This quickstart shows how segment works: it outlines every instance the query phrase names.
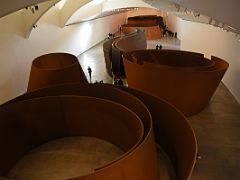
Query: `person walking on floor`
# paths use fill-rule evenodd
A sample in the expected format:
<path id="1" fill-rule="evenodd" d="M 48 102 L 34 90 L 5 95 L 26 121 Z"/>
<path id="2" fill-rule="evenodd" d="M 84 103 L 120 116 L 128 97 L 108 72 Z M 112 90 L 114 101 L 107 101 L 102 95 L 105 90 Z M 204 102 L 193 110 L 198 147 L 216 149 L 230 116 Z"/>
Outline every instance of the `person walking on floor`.
<path id="1" fill-rule="evenodd" d="M 88 69 L 89 78 L 90 76 L 90 81 L 91 83 L 91 78 L 92 70 L 89 65 L 87 71 Z"/>

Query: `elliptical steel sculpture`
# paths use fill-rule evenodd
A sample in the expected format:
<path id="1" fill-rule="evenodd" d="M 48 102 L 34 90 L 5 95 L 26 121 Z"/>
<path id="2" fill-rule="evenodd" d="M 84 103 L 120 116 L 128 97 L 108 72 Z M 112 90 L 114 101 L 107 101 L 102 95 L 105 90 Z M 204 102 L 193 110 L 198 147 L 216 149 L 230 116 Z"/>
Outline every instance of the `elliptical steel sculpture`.
<path id="1" fill-rule="evenodd" d="M 27 91 L 31 91 L 45 87 L 57 84 L 76 83 L 78 82 L 87 83 L 87 79 L 78 61 L 77 57 L 71 54 L 65 53 L 49 53 L 51 54 L 47 54 L 37 57 L 32 63 L 31 70 L 29 79 Z"/>
<path id="2" fill-rule="evenodd" d="M 216 57 L 212 57 L 211 60 L 204 58 L 203 54 L 185 51 L 169 50 L 137 50 L 128 52 L 123 55 L 124 66 L 129 87 L 131 87 L 148 93 L 165 100 L 172 104 L 186 116 L 190 116 L 200 112 L 207 105 L 224 75 L 229 65 L 226 61 Z"/>

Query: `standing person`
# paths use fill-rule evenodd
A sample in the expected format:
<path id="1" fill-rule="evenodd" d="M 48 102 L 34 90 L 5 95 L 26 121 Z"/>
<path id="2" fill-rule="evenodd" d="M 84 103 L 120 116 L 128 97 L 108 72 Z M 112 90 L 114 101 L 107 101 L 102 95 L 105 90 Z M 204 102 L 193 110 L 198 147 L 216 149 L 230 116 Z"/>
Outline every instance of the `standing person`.
<path id="1" fill-rule="evenodd" d="M 122 86 L 124 85 L 122 79 L 120 77 L 117 82 L 117 85 Z"/>
<path id="2" fill-rule="evenodd" d="M 90 81 L 91 83 L 91 78 L 92 70 L 89 65 L 87 71 L 88 69 L 89 78 L 90 76 Z"/>
<path id="3" fill-rule="evenodd" d="M 162 49 L 162 45 L 160 43 L 159 48 L 160 51 Z"/>
<path id="4" fill-rule="evenodd" d="M 114 85 L 118 85 L 118 77 L 116 76 L 114 76 Z"/>
<path id="5" fill-rule="evenodd" d="M 157 51 L 159 47 L 157 43 L 156 48 Z"/>

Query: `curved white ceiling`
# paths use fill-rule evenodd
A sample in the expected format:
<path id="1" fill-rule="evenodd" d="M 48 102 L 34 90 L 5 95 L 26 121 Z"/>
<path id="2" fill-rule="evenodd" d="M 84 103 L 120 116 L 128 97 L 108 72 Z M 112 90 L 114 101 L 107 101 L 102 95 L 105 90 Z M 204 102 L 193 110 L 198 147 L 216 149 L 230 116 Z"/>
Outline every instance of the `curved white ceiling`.
<path id="1" fill-rule="evenodd" d="M 239 22 L 238 18 L 240 15 L 239 6 L 240 8 L 240 1 L 238 0 L 143 0 L 143 1 L 164 11 L 171 12 L 176 15 L 182 18 L 187 20 L 207 23 L 216 26 L 225 28 L 227 30 L 240 34 L 240 20 Z M 193 12 L 201 14 L 200 18 L 195 18 Z M 189 13 L 184 13 L 184 12 L 188 12 Z M 179 13 L 179 9 L 180 7 L 180 11 Z M 192 17 L 190 16 L 188 15 L 192 15 Z"/>
<path id="2" fill-rule="evenodd" d="M 119 12 L 113 10 L 119 9 L 118 10 L 126 8 L 139 7 L 155 8 L 140 0 L 93 0 L 82 6 L 73 13 L 65 23 L 65 25 L 68 25 L 77 23 L 98 17 L 106 13 L 104 12 L 109 12 L 113 11 L 113 12 L 117 13 Z M 67 1 L 66 6 L 68 2 L 69 1 Z"/>
<path id="3" fill-rule="evenodd" d="M 231 31 L 238 33 L 240 33 L 240 22 L 238 18 L 240 14 L 239 12 L 240 2 L 239 0 L 185 0 L 142 0 L 147 2 L 151 5 L 157 7 L 160 3 L 165 2 L 170 2 L 174 3 L 178 6 L 194 10 L 198 13 L 203 14 L 211 18 L 209 21 L 210 25 L 213 19 L 214 25 L 222 24 L 220 25 L 227 24 Z M 10 13 L 24 8 L 28 6 L 38 4 L 46 1 L 51 2 L 54 0 L 1 0 L 0 13 L 0 17 L 4 16 Z M 139 0 L 107 0 L 107 1 L 101 10 L 106 10 L 113 9 L 122 8 L 121 4 L 125 4 L 124 7 L 131 7 L 131 3 L 134 2 L 137 4 L 136 7 L 141 7 L 142 2 Z M 68 10 L 63 10 L 63 21 L 61 22 L 66 22 L 72 16 L 76 10 L 82 6 L 74 6 L 76 7 L 71 6 Z M 67 5 L 70 1 L 84 5 L 92 0 L 67 0 L 66 7 L 67 9 Z M 168 12 L 168 7 L 164 11 Z M 68 12 L 72 12 L 68 14 Z"/>
<path id="4" fill-rule="evenodd" d="M 240 1 L 238 0 L 177 0 L 177 2 L 179 5 L 184 7 L 189 8 L 206 15 L 218 21 L 219 22 L 225 23 L 235 28 L 240 30 L 240 20 L 239 22 L 240 12 L 239 10 L 240 6 Z M 170 0 L 172 1 L 176 1 L 176 0 Z"/>
<path id="5" fill-rule="evenodd" d="M 51 0 L 53 1 L 48 1 L 38 4 L 38 10 L 33 13 L 31 9 L 30 8 L 22 10 L 23 18 L 23 25 L 24 25 L 23 29 L 25 37 L 27 38 L 29 37 L 34 25 L 36 25 L 36 24 L 41 17 L 56 3 L 60 1 L 61 0 Z"/>
<path id="6" fill-rule="evenodd" d="M 42 2 L 49 1 L 47 0 L 1 0 L 0 11 L 0 17 L 2 17 L 8 14 L 24 8 L 28 6 L 38 4 Z"/>
<path id="7" fill-rule="evenodd" d="M 92 1 L 93 0 L 67 0 L 64 5 L 62 9 L 61 10 L 61 25 L 64 26 L 66 25 L 73 14 L 80 8 L 88 3 Z"/>
<path id="8" fill-rule="evenodd" d="M 141 0 L 108 0 L 103 3 L 103 11 L 110 11 L 116 9 L 126 8 L 137 7 L 143 7 L 154 8 L 153 6 L 149 5 L 150 4 L 144 2 Z"/>
<path id="9" fill-rule="evenodd" d="M 80 22 L 93 18 L 98 15 L 102 12 L 102 3 L 106 0 L 92 0 L 75 11 L 74 13 L 69 19 L 66 23 L 66 25 L 72 24 Z"/>

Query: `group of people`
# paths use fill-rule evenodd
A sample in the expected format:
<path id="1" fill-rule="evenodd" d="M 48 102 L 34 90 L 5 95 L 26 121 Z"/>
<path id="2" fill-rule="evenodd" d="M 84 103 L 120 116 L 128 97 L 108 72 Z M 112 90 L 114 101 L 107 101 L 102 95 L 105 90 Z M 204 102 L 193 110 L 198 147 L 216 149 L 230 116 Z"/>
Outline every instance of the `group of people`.
<path id="1" fill-rule="evenodd" d="M 161 50 L 162 49 L 162 45 L 160 44 L 159 46 L 157 43 L 156 48 L 156 50 Z"/>
<path id="2" fill-rule="evenodd" d="M 173 37 L 177 38 L 177 32 L 172 32 L 172 31 L 168 29 L 168 27 L 164 24 L 162 27 L 162 32 L 164 37 L 168 36 L 166 37 L 170 36 L 168 37 Z"/>
<path id="3" fill-rule="evenodd" d="M 114 85 L 116 85 L 123 86 L 124 84 L 122 79 L 118 77 L 115 77 L 114 80 Z M 89 75 L 90 83 L 92 80 L 92 70 L 90 66 L 88 66 L 87 70 Z M 95 83 L 103 83 L 103 80 L 99 81 L 100 82 L 96 81 Z"/>
<path id="4" fill-rule="evenodd" d="M 115 37 L 116 36 L 112 33 L 109 33 L 108 35 L 108 39 L 111 39 Z"/>
<path id="5" fill-rule="evenodd" d="M 114 81 L 114 85 L 123 86 L 124 84 L 121 78 L 116 78 Z"/>

